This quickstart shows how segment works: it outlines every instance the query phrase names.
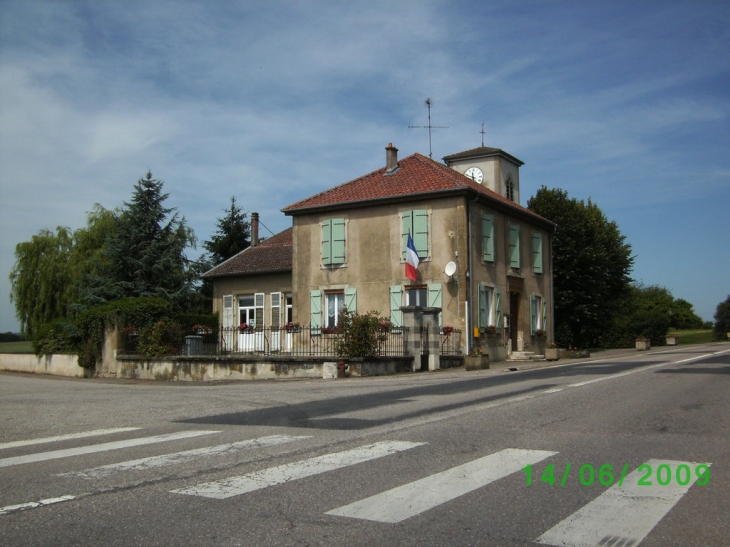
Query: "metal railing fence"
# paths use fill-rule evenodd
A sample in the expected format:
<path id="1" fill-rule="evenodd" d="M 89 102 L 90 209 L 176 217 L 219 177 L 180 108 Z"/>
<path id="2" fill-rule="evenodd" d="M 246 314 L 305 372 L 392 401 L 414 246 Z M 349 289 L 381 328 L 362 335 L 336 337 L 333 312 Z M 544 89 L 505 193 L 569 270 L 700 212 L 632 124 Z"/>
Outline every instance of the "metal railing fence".
<path id="1" fill-rule="evenodd" d="M 345 334 L 339 330 L 304 326 L 292 328 L 279 328 L 263 327 L 242 329 L 238 327 L 211 329 L 202 329 L 165 341 L 171 355 L 205 356 L 238 355 L 268 355 L 315 357 L 339 357 L 337 350 L 338 342 L 342 342 Z M 439 351 L 443 355 L 461 355 L 461 331 L 454 329 L 445 332 L 441 330 L 429 332 L 424 329 L 411 329 L 404 327 L 392 327 L 378 331 L 376 356 L 408 356 L 413 336 L 421 337 L 420 347 L 428 347 L 427 341 L 429 336 L 438 336 L 441 342 Z M 133 329 L 126 329 L 122 332 L 118 355 L 139 355 L 139 332 Z"/>

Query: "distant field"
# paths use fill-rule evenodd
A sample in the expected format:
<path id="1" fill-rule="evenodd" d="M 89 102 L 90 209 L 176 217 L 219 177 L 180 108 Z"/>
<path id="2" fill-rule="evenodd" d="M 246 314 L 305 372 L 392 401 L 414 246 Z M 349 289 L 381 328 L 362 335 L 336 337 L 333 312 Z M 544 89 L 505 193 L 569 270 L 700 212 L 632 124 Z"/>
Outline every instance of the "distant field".
<path id="1" fill-rule="evenodd" d="M 713 331 L 711 330 L 697 329 L 699 330 L 690 330 L 670 331 L 670 334 L 679 334 L 678 344 L 697 344 L 713 342 Z"/>
<path id="2" fill-rule="evenodd" d="M 31 341 L 25 341 L 21 342 L 0 342 L 0 353 L 34 353 L 32 343 Z"/>

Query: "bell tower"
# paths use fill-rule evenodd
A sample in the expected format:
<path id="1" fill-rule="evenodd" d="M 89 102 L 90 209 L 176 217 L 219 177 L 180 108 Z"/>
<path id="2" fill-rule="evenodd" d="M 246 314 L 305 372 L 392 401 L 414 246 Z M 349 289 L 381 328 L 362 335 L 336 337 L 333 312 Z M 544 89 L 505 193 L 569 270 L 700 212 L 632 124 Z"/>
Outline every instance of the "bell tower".
<path id="1" fill-rule="evenodd" d="M 443 159 L 447 166 L 471 178 L 476 182 L 518 204 L 520 203 L 519 177 L 519 168 L 525 163 L 515 157 L 500 149 L 482 146 L 474 149 L 446 156 Z"/>

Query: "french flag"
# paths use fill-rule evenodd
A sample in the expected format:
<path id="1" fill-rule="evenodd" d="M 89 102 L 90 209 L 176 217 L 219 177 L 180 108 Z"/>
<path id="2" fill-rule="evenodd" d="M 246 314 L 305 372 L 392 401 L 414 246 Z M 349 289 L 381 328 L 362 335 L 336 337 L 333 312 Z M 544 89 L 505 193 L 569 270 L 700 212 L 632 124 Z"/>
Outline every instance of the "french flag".
<path id="1" fill-rule="evenodd" d="M 413 281 L 417 281 L 417 268 L 420 262 L 415 247 L 411 234 L 409 232 L 407 243 L 406 255 L 405 274 L 407 278 Z"/>

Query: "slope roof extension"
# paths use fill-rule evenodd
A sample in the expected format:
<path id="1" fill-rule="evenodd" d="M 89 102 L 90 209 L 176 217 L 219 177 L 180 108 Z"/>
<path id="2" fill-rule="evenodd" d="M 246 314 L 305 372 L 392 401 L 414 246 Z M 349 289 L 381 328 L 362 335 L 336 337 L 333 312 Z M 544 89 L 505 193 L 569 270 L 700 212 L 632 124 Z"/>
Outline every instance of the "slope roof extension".
<path id="1" fill-rule="evenodd" d="M 263 241 L 257 246 L 247 248 L 203 274 L 203 278 L 211 278 L 236 275 L 246 275 L 270 273 L 282 273 L 292 271 L 292 257 L 293 229 L 291 227 Z"/>

